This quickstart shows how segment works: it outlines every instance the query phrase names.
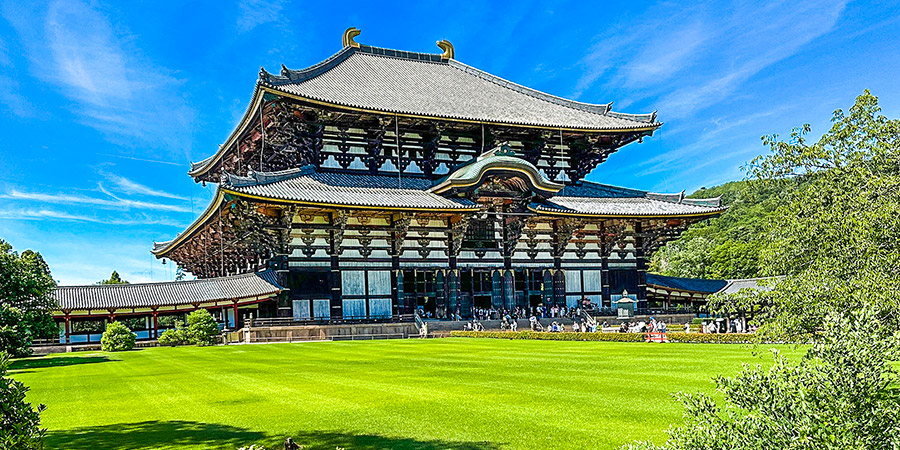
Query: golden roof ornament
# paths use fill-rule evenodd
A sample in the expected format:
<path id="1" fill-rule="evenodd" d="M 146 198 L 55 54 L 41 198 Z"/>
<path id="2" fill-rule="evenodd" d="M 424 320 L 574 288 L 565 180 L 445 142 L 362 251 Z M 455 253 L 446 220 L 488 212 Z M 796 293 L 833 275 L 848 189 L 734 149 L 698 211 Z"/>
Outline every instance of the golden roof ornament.
<path id="1" fill-rule="evenodd" d="M 352 47 L 359 48 L 359 44 L 353 39 L 361 33 L 361 31 L 354 27 L 350 27 L 343 33 L 342 40 L 343 47 Z"/>
<path id="2" fill-rule="evenodd" d="M 444 51 L 441 57 L 443 59 L 455 59 L 455 53 L 453 45 L 449 41 L 445 40 L 441 40 L 436 42 L 437 46 Z"/>

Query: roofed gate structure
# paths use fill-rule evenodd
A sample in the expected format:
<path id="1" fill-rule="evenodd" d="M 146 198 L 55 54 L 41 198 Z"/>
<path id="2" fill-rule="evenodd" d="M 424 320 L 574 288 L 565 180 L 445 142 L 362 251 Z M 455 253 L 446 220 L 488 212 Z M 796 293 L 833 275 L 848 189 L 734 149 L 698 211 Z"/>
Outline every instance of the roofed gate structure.
<path id="1" fill-rule="evenodd" d="M 655 113 L 636 115 L 613 112 L 610 104 L 584 104 L 532 90 L 456 61 L 450 42 L 440 41 L 441 54 L 424 54 L 373 47 L 354 42 L 359 30 L 351 29 L 344 36 L 344 48 L 325 61 L 300 71 L 283 67 L 278 75 L 261 69 L 253 98 L 239 125 L 214 155 L 192 166 L 189 174 L 198 182 L 218 184 L 215 197 L 204 213 L 176 239 L 153 246 L 156 257 L 171 259 L 198 277 L 219 277 L 270 269 L 276 270 L 289 293 L 272 314 L 300 319 L 373 319 L 411 313 L 418 307 L 440 318 L 455 313 L 467 318 L 475 308 L 576 304 L 585 297 L 598 305 L 612 306 L 616 296 L 626 290 L 645 307 L 647 255 L 692 223 L 722 212 L 718 199 L 690 200 L 679 194 L 658 194 L 588 182 L 583 178 L 622 146 L 650 136 L 660 126 Z"/>

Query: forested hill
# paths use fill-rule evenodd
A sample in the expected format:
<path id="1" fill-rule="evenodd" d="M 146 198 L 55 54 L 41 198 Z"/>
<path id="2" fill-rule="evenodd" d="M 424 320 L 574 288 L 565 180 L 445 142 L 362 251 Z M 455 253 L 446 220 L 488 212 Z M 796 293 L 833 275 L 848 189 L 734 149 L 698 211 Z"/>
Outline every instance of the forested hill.
<path id="1" fill-rule="evenodd" d="M 702 188 L 687 197 L 692 198 L 709 198 L 721 196 L 723 204 L 730 207 L 721 216 L 693 225 L 678 239 L 670 242 L 652 256 L 650 272 L 680 277 L 730 279 L 735 278 L 750 278 L 760 276 L 760 252 L 763 248 L 762 239 L 769 216 L 783 201 L 784 185 L 777 187 L 746 181 L 736 181 L 710 188 Z"/>

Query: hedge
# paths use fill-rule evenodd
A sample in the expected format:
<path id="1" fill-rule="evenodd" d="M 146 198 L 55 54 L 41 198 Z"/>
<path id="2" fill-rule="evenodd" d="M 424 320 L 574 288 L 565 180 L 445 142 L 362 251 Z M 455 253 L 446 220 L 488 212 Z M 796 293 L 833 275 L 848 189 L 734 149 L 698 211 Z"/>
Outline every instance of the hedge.
<path id="1" fill-rule="evenodd" d="M 708 343 L 735 344 L 756 343 L 756 339 L 754 334 L 736 333 L 724 333 L 708 334 L 694 333 L 671 332 L 667 333 L 668 342 L 691 343 Z"/>
<path id="2" fill-rule="evenodd" d="M 486 331 L 482 332 L 470 331 L 451 331 L 450 337 L 463 337 L 509 339 L 550 340 L 565 341 L 597 341 L 620 342 L 644 342 L 647 334 L 641 333 L 605 333 L 543 332 L 523 331 L 519 332 L 503 331 Z M 709 334 L 670 332 L 666 334 L 669 342 L 688 343 L 707 343 L 732 344 L 755 343 L 753 334 Z"/>

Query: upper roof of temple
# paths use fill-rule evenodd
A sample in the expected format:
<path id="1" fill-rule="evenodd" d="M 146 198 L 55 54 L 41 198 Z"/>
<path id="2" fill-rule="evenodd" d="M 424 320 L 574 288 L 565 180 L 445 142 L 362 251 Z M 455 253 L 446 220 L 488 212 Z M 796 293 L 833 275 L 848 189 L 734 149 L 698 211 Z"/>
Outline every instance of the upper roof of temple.
<path id="1" fill-rule="evenodd" d="M 286 94 L 339 106 L 378 112 L 457 120 L 556 128 L 569 128 L 589 130 L 629 130 L 655 128 L 659 126 L 655 113 L 636 115 L 611 112 L 611 104 L 588 104 L 555 96 L 514 83 L 462 63 L 454 59 L 443 59 L 441 55 L 409 52 L 360 45 L 345 47 L 327 60 L 305 69 L 293 70 L 283 68 L 279 76 L 261 69 L 259 83 Z"/>
<path id="2" fill-rule="evenodd" d="M 611 111 L 612 103 L 590 104 L 559 97 L 514 83 L 457 61 L 451 44 L 446 41 L 438 42 L 443 54 L 417 53 L 358 44 L 353 39 L 359 30 L 352 29 L 345 32 L 343 49 L 322 62 L 306 68 L 293 70 L 283 66 L 278 75 L 261 68 L 253 98 L 241 121 L 215 154 L 201 161 L 192 163 L 189 174 L 199 180 L 212 181 L 228 168 L 220 167 L 227 153 L 236 152 L 235 144 L 257 125 L 263 114 L 259 110 L 274 99 L 284 98 L 315 109 L 320 108 L 333 113 L 349 113 L 374 118 L 411 122 L 436 121 L 452 123 L 454 127 L 483 126 L 521 130 L 528 129 L 545 132 L 593 135 L 594 140 L 601 134 L 605 153 L 597 157 L 601 160 L 623 145 L 651 134 L 662 124 L 656 120 L 656 112 L 644 114 L 628 114 Z"/>

